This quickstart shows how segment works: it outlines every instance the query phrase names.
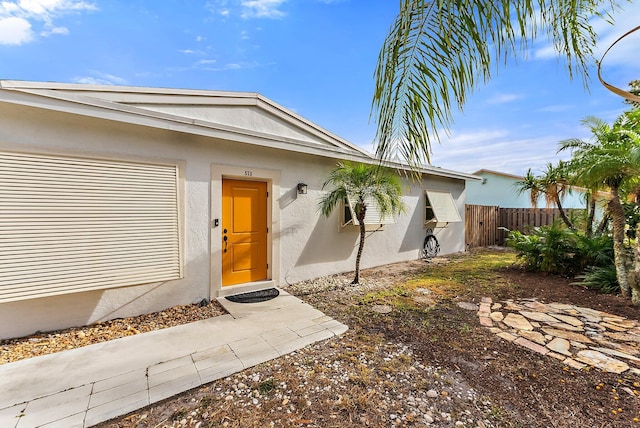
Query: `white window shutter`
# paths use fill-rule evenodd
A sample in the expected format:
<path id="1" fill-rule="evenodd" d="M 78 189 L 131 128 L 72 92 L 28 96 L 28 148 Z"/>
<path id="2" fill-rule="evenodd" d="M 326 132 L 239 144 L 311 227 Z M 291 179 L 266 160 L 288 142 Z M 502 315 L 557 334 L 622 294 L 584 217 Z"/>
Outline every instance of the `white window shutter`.
<path id="1" fill-rule="evenodd" d="M 396 224 L 396 217 L 392 214 L 387 214 L 386 216 L 382 216 L 378 205 L 373 197 L 365 198 L 365 201 L 367 208 L 365 215 L 365 224 L 370 225 L 392 224 Z M 349 197 L 347 198 L 353 221 L 353 225 L 359 225 L 356 215 L 355 210 L 355 202 Z"/>
<path id="2" fill-rule="evenodd" d="M 182 276 L 181 268 L 178 193 L 178 173 L 176 165 L 162 165 L 30 154 L 0 153 L 0 303 L 18 300 L 177 279 Z"/>
<path id="3" fill-rule="evenodd" d="M 449 191 L 435 190 L 427 189 L 426 193 L 438 223 L 462 222 L 462 220 L 451 194 Z"/>

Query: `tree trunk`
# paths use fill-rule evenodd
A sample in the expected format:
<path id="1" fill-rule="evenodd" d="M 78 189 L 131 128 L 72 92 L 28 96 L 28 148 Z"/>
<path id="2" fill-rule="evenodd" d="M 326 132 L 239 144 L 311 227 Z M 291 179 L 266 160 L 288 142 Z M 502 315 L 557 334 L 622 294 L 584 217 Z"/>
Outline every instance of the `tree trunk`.
<path id="1" fill-rule="evenodd" d="M 587 216 L 585 228 L 585 233 L 586 237 L 591 238 L 593 235 L 593 224 L 595 215 L 596 205 L 596 201 L 592 194 L 588 194 Z"/>
<path id="2" fill-rule="evenodd" d="M 358 250 L 356 258 L 355 275 L 354 279 L 350 284 L 359 284 L 359 278 L 360 262 L 362 254 L 365 241 L 366 234 L 365 225 L 364 221 L 366 213 L 366 205 L 362 204 L 360 209 L 356 215 L 359 225 L 360 237 Z"/>
<path id="3" fill-rule="evenodd" d="M 626 267 L 626 252 L 624 244 L 625 232 L 625 217 L 623 208 L 620 201 L 617 187 L 612 186 L 611 189 L 612 198 L 609 202 L 609 209 L 613 222 L 613 237 L 614 261 L 617 279 L 620 286 L 623 297 L 630 297 L 630 288 L 628 278 L 628 273 Z"/>
<path id="4" fill-rule="evenodd" d="M 608 209 L 604 214 L 602 219 L 599 224 L 596 230 L 596 235 L 600 236 L 601 235 L 603 234 L 611 218 L 610 213 L 609 215 Z"/>
<path id="5" fill-rule="evenodd" d="M 631 289 L 631 299 L 634 306 L 640 306 L 640 239 L 637 238 L 640 237 L 640 223 L 638 223 L 636 230 L 636 235 L 635 258 L 634 256 L 635 265 L 633 275 L 629 275 L 629 282 Z"/>
<path id="6" fill-rule="evenodd" d="M 572 230 L 575 230 L 575 228 L 567 216 L 561 202 L 561 200 L 558 194 L 556 193 L 555 197 L 555 201 L 558 209 L 559 209 L 560 216 L 563 221 L 568 228 Z"/>

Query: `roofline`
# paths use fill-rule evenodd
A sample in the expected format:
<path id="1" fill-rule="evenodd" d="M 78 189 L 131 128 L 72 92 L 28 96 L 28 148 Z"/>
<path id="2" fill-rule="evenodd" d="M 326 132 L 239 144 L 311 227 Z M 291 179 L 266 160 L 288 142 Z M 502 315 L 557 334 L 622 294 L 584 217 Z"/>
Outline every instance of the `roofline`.
<path id="1" fill-rule="evenodd" d="M 506 177 L 518 179 L 521 180 L 525 177 L 512 174 L 486 169 L 481 169 L 472 173 L 474 175 L 478 175 L 484 173 L 497 175 Z"/>
<path id="2" fill-rule="evenodd" d="M 497 175 L 509 178 L 512 178 L 520 180 L 524 180 L 524 177 L 506 173 L 504 173 L 492 170 L 485 169 L 481 169 L 473 173 L 475 175 L 485 173 Z M 569 186 L 571 190 L 575 190 L 585 192 L 589 190 L 585 188 L 580 186 L 571 185 Z M 595 193 L 599 196 L 604 197 L 610 196 L 610 192 L 600 190 Z"/>
<path id="3" fill-rule="evenodd" d="M 45 105 L 32 102 L 6 101 L 35 107 L 146 126 L 246 143 L 343 160 L 356 161 L 369 164 L 379 164 L 411 173 L 415 171 L 407 164 L 391 161 L 381 161 L 363 149 L 341 138 L 286 108 L 257 93 L 243 92 L 229 92 L 204 90 L 99 85 L 5 80 L 0 80 L 0 91 L 12 91 L 30 96 L 48 98 L 67 105 Z M 272 135 L 248 131 L 238 128 L 156 111 L 135 106 L 136 102 L 129 104 L 125 102 L 114 102 L 80 94 L 95 91 L 128 94 L 207 96 L 209 104 L 215 98 L 228 98 L 246 100 L 248 105 L 258 105 L 276 112 L 290 122 L 300 121 L 327 138 L 337 141 L 351 149 L 355 150 L 358 154 L 348 153 L 337 148 L 317 147 L 309 143 L 280 136 L 276 138 Z M 417 170 L 419 173 L 455 179 L 479 181 L 482 179 L 474 175 L 431 166 L 423 166 Z M 55 90 L 76 91 L 78 95 L 59 92 Z M 290 146 L 284 147 L 287 143 L 299 145 L 301 149 L 295 149 Z M 82 108 L 80 112 L 78 106 Z"/>
<path id="4" fill-rule="evenodd" d="M 263 103 L 262 107 L 279 111 L 279 116 L 289 122 L 296 121 L 301 122 L 328 138 L 333 139 L 366 156 L 372 157 L 367 151 L 356 145 L 347 141 L 333 133 L 264 96 L 255 92 L 239 92 L 193 89 L 170 88 L 105 85 L 79 84 L 69 83 L 24 81 L 8 80 L 0 80 L 0 89 L 10 89 L 21 90 L 25 92 L 31 92 L 35 90 L 62 90 L 80 92 L 101 92 L 127 94 L 139 94 L 152 95 L 204 97 L 207 104 L 215 104 L 214 99 L 228 98 L 247 101 L 246 105 L 257 105 Z M 116 104 L 134 104 L 137 102 L 124 100 Z M 193 105 L 193 100 L 188 103 Z"/>

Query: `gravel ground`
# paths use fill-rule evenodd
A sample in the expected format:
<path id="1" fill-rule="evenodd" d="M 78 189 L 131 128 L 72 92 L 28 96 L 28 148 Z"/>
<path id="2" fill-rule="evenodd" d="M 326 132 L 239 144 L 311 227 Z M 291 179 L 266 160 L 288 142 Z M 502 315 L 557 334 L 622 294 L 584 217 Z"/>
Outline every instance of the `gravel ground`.
<path id="1" fill-rule="evenodd" d="M 97 323 L 86 326 L 35 334 L 31 336 L 0 341 L 0 364 L 8 363 L 37 356 L 44 355 L 142 333 L 218 316 L 227 313 L 216 301 L 207 303 L 176 306 L 162 311 L 135 317 L 114 319 L 110 321 Z"/>
<path id="2" fill-rule="evenodd" d="M 640 383 L 639 379 L 596 370 L 573 370 L 554 358 L 548 358 L 498 338 L 478 322 L 477 305 L 484 296 L 495 300 L 535 298 L 542 302 L 569 303 L 600 310 L 638 320 L 638 310 L 619 296 L 606 296 L 572 285 L 572 279 L 526 272 L 513 265 L 514 256 L 504 252 L 482 251 L 432 260 L 428 264 L 420 260 L 363 270 L 361 285 L 350 285 L 351 274 L 331 276 L 286 286 L 286 290 L 351 328 L 344 335 L 318 343 L 288 355 L 248 369 L 99 425 L 103 428 L 228 427 L 463 427 L 471 428 L 524 427 L 556 428 L 640 426 L 640 399 L 624 387 Z M 123 326 L 124 331 L 139 330 L 137 321 L 133 319 Z M 176 319 L 190 319 L 183 313 L 198 310 L 195 305 L 183 309 Z"/>
<path id="3" fill-rule="evenodd" d="M 444 368 L 423 364 L 405 345 L 383 341 L 382 337 L 366 335 L 351 332 L 342 337 L 316 344 L 273 361 L 263 364 L 130 415 L 119 420 L 103 424 L 102 427 L 281 427 L 288 426 L 323 427 L 367 426 L 376 427 L 406 426 L 471 427 L 489 427 L 498 426 L 491 421 L 492 402 L 469 387 L 459 375 Z"/>

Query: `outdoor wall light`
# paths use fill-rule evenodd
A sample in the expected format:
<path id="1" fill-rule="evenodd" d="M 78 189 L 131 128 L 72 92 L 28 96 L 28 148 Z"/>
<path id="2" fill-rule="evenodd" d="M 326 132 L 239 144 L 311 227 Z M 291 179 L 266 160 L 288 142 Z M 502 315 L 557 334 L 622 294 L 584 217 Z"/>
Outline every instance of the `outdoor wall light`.
<path id="1" fill-rule="evenodd" d="M 297 193 L 300 194 L 307 194 L 307 188 L 308 188 L 307 184 L 303 183 L 298 183 L 297 186 Z"/>

